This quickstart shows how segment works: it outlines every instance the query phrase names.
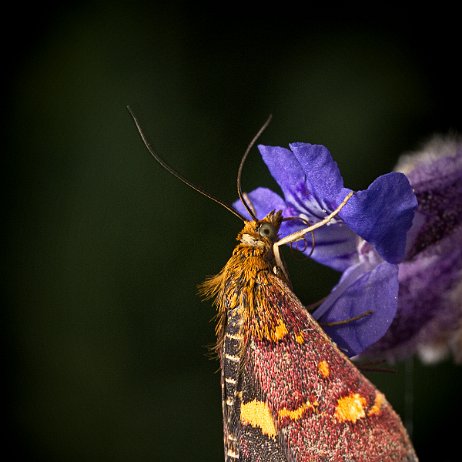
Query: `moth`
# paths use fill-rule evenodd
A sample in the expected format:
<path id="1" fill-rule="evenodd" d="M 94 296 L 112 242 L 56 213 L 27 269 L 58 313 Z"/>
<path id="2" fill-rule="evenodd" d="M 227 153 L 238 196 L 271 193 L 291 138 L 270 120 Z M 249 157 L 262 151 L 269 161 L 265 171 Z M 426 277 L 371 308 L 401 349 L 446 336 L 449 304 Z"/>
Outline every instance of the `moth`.
<path id="1" fill-rule="evenodd" d="M 215 350 L 220 360 L 224 441 L 224 461 L 229 462 L 414 462 L 418 460 L 407 433 L 399 417 L 383 395 L 336 346 L 293 293 L 279 250 L 280 245 L 292 242 L 328 223 L 348 201 L 350 194 L 334 212 L 319 222 L 280 240 L 277 234 L 283 219 L 280 211 L 273 211 L 260 220 L 255 217 L 240 188 L 240 176 L 244 161 L 255 140 L 267 125 L 265 124 L 250 144 L 241 162 L 238 174 L 238 193 L 253 219 L 247 220 L 234 210 L 216 198 L 211 198 L 239 217 L 244 223 L 243 228 L 237 236 L 238 243 L 227 263 L 217 275 L 209 278 L 199 287 L 204 298 L 212 298 L 217 309 L 216 342 Z M 157 156 L 146 139 L 136 118 L 129 109 L 144 143 L 155 159 L 169 171 L 202 194 L 210 196 L 182 177 Z"/>

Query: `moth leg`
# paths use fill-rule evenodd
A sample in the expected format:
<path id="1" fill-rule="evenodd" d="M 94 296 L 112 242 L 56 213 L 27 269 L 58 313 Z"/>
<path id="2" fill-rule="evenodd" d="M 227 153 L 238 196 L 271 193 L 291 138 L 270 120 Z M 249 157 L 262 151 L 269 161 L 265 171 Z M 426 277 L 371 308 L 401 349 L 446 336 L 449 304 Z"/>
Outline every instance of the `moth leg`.
<path id="1" fill-rule="evenodd" d="M 311 313 L 315 311 L 325 300 L 327 297 L 327 296 L 313 303 L 306 305 L 305 306 L 305 307 L 309 313 Z"/>
<path id="2" fill-rule="evenodd" d="M 322 326 L 331 327 L 340 325 L 344 325 L 361 319 L 373 314 L 374 310 L 368 310 L 356 316 L 342 320 L 332 322 L 318 323 Z"/>
<path id="3" fill-rule="evenodd" d="M 281 269 L 285 276 L 288 281 L 288 275 L 280 255 L 279 247 L 282 245 L 294 242 L 301 239 L 308 233 L 329 223 L 341 210 L 345 206 L 349 199 L 353 196 L 354 192 L 352 191 L 346 196 L 337 208 L 324 219 L 308 227 L 293 233 L 281 239 L 273 244 L 273 251 L 277 266 Z"/>

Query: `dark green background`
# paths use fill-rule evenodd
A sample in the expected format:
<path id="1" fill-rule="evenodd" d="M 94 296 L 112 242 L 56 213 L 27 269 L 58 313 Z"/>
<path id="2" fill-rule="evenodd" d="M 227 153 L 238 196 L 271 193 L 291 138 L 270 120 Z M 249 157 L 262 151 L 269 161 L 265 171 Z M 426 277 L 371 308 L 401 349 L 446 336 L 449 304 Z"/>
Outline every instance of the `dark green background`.
<path id="1" fill-rule="evenodd" d="M 434 132 L 461 131 L 460 72 L 454 68 L 460 57 L 459 25 L 451 22 L 452 12 L 433 12 L 424 20 L 417 20 L 414 13 L 397 10 L 370 14 L 345 10 L 320 10 L 307 5 L 305 11 L 274 9 L 262 3 L 260 14 L 250 14 L 249 5 L 221 4 L 214 10 L 201 5 L 160 7 L 149 2 L 87 3 L 68 2 L 65 6 L 43 3 L 28 8 L 19 5 L 4 18 L 14 30 L 3 34 L 4 113 L 5 295 L 3 318 L 6 441 L 3 449 L 31 461 L 223 461 L 218 364 L 206 358 L 206 346 L 213 342 L 212 306 L 197 299 L 196 284 L 222 267 L 231 252 L 240 223 L 230 214 L 185 187 L 155 164 L 143 148 L 124 106 L 131 103 L 160 154 L 187 177 L 227 202 L 234 200 L 237 165 L 246 145 L 271 111 L 275 118 L 262 139 L 263 143 L 285 145 L 293 140 L 326 144 L 341 167 L 347 186 L 363 189 L 377 176 L 390 170 L 401 152 L 412 149 Z M 460 411 L 461 370 L 449 362 L 431 368 L 416 363 L 397 367 L 397 374 L 371 374 L 402 416 L 413 414 L 415 444 L 422 461 L 451 460 L 451 451 L 460 448 L 447 419 Z M 324 296 L 338 277 L 330 271 L 287 255 L 297 294 L 308 304 Z M 255 149 L 244 171 L 244 189 L 274 184 Z"/>

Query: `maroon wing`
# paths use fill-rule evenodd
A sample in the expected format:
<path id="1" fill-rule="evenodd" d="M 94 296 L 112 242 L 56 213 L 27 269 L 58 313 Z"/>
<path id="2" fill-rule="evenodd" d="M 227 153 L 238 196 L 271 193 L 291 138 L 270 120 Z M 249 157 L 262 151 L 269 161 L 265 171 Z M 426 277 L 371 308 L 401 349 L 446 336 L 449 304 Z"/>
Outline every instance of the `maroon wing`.
<path id="1" fill-rule="evenodd" d="M 261 294 L 273 309 L 278 311 L 282 323 L 278 326 L 281 339 L 275 340 L 247 338 L 244 364 L 237 387 L 240 392 L 240 408 L 236 409 L 240 422 L 236 422 L 234 433 L 238 434 L 241 461 L 287 461 L 306 462 L 325 461 L 378 462 L 399 461 L 416 462 L 417 458 L 401 420 L 384 397 L 359 371 L 326 335 L 286 285 L 278 277 L 265 275 L 266 283 L 260 285 Z"/>

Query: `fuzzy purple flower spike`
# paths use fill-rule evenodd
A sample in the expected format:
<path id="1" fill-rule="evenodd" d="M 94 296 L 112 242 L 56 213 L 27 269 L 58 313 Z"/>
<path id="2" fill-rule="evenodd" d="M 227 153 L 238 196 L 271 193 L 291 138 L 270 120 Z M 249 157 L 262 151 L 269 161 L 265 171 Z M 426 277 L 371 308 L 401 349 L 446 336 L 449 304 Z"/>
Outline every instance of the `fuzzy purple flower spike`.
<path id="1" fill-rule="evenodd" d="M 403 359 L 417 352 L 425 362 L 435 362 L 452 353 L 455 362 L 462 363 L 462 139 L 448 136 L 435 138 L 425 145 L 421 151 L 402 157 L 396 169 L 406 174 L 415 192 L 418 202 L 414 223 L 408 234 L 407 252 L 403 262 L 399 264 L 398 280 L 399 284 L 399 294 L 397 315 L 386 334 L 365 353 L 369 356 L 384 357 L 390 360 Z"/>

